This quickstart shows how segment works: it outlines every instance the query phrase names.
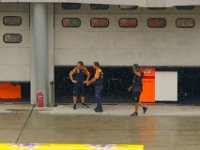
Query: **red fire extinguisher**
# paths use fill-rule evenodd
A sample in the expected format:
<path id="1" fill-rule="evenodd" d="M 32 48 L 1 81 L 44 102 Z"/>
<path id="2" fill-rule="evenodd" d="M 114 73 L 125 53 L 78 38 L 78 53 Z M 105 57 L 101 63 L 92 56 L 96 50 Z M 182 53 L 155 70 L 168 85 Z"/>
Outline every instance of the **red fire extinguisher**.
<path id="1" fill-rule="evenodd" d="M 41 91 L 37 94 L 38 106 L 39 107 L 43 107 L 44 103 L 44 96 L 42 92 Z"/>

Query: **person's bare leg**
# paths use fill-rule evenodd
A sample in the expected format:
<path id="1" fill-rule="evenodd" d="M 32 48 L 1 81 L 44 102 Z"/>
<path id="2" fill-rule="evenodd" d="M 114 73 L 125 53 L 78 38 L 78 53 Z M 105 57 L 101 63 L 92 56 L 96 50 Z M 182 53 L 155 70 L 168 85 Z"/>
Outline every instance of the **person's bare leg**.
<path id="1" fill-rule="evenodd" d="M 83 96 L 81 96 L 81 102 L 82 104 L 85 103 L 85 97 Z"/>
<path id="2" fill-rule="evenodd" d="M 139 104 L 137 103 L 133 104 L 135 105 L 135 109 L 134 113 L 131 114 L 131 116 L 138 116 L 138 110 Z"/>
<path id="3" fill-rule="evenodd" d="M 144 106 L 141 102 L 139 102 L 139 106 L 143 108 L 143 113 L 145 114 L 148 108 Z"/>
<path id="4" fill-rule="evenodd" d="M 73 103 L 76 104 L 77 102 L 77 96 L 73 96 Z"/>
<path id="5" fill-rule="evenodd" d="M 136 103 L 135 106 L 135 112 L 138 113 L 139 103 Z"/>
<path id="6" fill-rule="evenodd" d="M 83 109 L 84 108 L 89 108 L 89 107 L 85 102 L 85 96 L 81 96 L 81 101 Z"/>
<path id="7" fill-rule="evenodd" d="M 73 109 L 75 110 L 76 109 L 77 97 L 78 96 L 73 96 L 73 105 L 74 103 Z"/>
<path id="8" fill-rule="evenodd" d="M 140 102 L 139 101 L 139 106 L 144 107 L 146 107 Z"/>

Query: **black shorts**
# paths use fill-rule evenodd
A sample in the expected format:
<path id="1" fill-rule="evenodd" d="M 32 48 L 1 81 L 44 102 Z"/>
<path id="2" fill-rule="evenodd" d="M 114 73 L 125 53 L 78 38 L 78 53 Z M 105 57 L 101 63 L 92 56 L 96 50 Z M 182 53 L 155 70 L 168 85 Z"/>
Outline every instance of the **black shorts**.
<path id="1" fill-rule="evenodd" d="M 139 102 L 140 98 L 141 92 L 133 92 L 133 93 L 132 97 L 134 102 Z"/>
<path id="2" fill-rule="evenodd" d="M 83 96 L 84 98 L 85 94 L 85 86 L 83 85 L 84 86 L 79 86 L 75 85 L 73 88 L 73 96 Z"/>

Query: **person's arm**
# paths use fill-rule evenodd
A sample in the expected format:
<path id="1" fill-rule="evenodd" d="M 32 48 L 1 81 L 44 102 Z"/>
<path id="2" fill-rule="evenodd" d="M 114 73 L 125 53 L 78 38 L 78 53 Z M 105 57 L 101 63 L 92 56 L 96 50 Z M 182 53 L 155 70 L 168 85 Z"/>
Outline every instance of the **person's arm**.
<path id="1" fill-rule="evenodd" d="M 131 93 L 133 86 L 130 86 L 128 89 L 129 93 L 130 91 Z"/>
<path id="2" fill-rule="evenodd" d="M 87 68 L 86 67 L 86 72 L 85 70 L 86 73 L 86 77 L 87 75 L 86 81 L 89 81 L 90 77 L 90 74 Z"/>
<path id="3" fill-rule="evenodd" d="M 90 80 L 86 82 L 88 83 L 85 84 L 89 85 L 95 82 L 96 82 L 96 79 L 97 81 L 100 77 L 101 71 L 100 70 L 96 70 L 95 76 Z"/>
<path id="4" fill-rule="evenodd" d="M 142 76 L 142 73 L 139 71 L 134 70 L 134 73 L 138 76 Z"/>
<path id="5" fill-rule="evenodd" d="M 70 76 L 70 80 L 75 84 L 76 83 L 78 82 L 75 80 L 74 81 L 73 75 L 76 73 L 77 69 L 78 68 L 74 68 L 71 72 L 70 70 L 69 78 Z"/>

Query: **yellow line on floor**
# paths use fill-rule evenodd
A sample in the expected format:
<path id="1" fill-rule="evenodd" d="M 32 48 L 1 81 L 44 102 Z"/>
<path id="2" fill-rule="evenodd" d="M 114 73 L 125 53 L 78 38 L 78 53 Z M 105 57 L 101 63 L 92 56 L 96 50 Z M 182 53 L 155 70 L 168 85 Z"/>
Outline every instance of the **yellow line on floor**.
<path id="1" fill-rule="evenodd" d="M 106 145 L 101 144 L 97 145 L 87 144 L 46 144 L 24 144 L 0 143 L 0 150 L 144 150 L 144 145 L 138 145 L 120 144 L 104 144 Z"/>

